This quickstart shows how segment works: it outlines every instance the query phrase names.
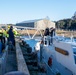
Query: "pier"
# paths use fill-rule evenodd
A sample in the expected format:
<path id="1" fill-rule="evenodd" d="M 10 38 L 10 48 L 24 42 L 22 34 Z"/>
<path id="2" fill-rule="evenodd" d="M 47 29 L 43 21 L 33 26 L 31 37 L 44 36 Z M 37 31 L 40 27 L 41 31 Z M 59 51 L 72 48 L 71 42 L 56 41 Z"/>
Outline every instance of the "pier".
<path id="1" fill-rule="evenodd" d="M 26 62 L 24 59 L 21 49 L 18 42 L 16 44 L 16 57 L 17 61 L 18 71 L 21 71 L 28 75 L 30 75 L 29 71 L 27 67 Z"/>
<path id="2" fill-rule="evenodd" d="M 41 67 L 40 63 L 38 63 L 37 54 L 33 52 L 32 53 L 32 49 L 29 44 L 26 44 L 26 41 L 24 45 L 19 38 L 16 38 L 16 42 L 15 49 L 13 50 L 10 49 L 8 44 L 5 49 L 3 54 L 1 55 L 0 60 L 0 75 L 4 75 L 11 72 L 17 72 L 15 71 L 20 72 L 22 72 L 26 75 L 46 75 L 46 71 Z"/>

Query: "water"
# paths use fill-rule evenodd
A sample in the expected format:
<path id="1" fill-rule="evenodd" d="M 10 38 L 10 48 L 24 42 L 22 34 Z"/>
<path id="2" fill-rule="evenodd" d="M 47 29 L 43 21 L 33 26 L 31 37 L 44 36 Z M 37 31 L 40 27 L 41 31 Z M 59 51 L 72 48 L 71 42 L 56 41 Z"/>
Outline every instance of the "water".
<path id="1" fill-rule="evenodd" d="M 40 37 L 35 37 L 34 39 L 30 39 L 29 36 L 23 36 L 22 39 L 24 39 L 27 43 L 28 44 L 29 44 L 31 48 L 32 46 L 32 51 L 34 51 L 34 48 L 36 44 L 40 39 L 42 37 L 38 38 Z M 76 38 L 70 39 L 72 38 L 64 37 L 58 37 L 57 39 L 60 41 L 72 44 L 72 45 L 76 46 Z M 30 41 L 29 42 L 29 40 L 30 40 Z M 76 48 L 75 47 L 75 49 L 76 49 Z"/>
<path id="2" fill-rule="evenodd" d="M 25 41 L 30 45 L 30 47 L 32 47 L 33 52 L 34 51 L 35 44 L 39 41 L 34 39 L 30 39 L 30 41 L 26 39 Z M 73 50 L 73 58 L 74 58 L 74 61 L 76 65 L 76 38 L 73 39 L 73 43 L 75 43 L 74 45 L 72 46 L 72 50 Z M 64 39 L 63 40 L 59 40 L 59 41 L 63 41 L 63 42 L 72 43 L 71 38 L 64 37 Z M 62 71 L 63 75 L 65 74 Z M 50 54 L 47 54 L 50 55 Z M 50 52 L 49 53 L 50 53 Z M 46 54 L 46 53 L 45 53 Z M 46 56 L 46 55 L 45 55 Z M 46 60 L 47 60 L 47 59 Z M 63 70 L 62 70 L 63 71 Z M 49 73 L 49 72 L 48 73 Z M 49 75 L 49 74 L 48 75 Z"/>
<path id="3" fill-rule="evenodd" d="M 64 37 L 60 37 L 56 38 L 60 41 L 67 42 L 68 43 L 72 43 L 70 42 L 76 43 L 76 38 L 72 38 Z"/>
<path id="4" fill-rule="evenodd" d="M 26 40 L 25 39 L 26 43 L 30 45 L 31 48 L 32 46 L 32 51 L 34 51 L 34 48 L 36 44 L 38 41 L 34 39 L 30 39 L 30 41 L 28 40 Z"/>

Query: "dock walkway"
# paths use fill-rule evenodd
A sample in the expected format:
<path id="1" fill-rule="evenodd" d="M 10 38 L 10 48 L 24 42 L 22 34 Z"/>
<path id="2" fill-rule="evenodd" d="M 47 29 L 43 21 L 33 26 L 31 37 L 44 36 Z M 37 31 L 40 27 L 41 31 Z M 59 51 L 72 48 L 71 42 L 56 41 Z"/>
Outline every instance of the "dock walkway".
<path id="1" fill-rule="evenodd" d="M 0 56 L 0 75 L 2 75 L 6 74 L 10 72 L 14 72 L 18 71 L 22 72 L 27 75 L 30 75 L 29 71 L 27 67 L 26 62 L 24 59 L 21 48 L 20 49 L 19 43 L 20 42 L 16 41 L 16 46 L 14 50 L 11 50 L 9 49 L 9 45 L 7 45 L 5 51 L 4 49 L 4 53 Z"/>
<path id="2" fill-rule="evenodd" d="M 29 71 L 27 67 L 26 62 L 24 59 L 21 49 L 18 42 L 17 44 L 16 42 L 16 55 L 18 68 L 18 71 L 24 72 L 26 75 L 30 75 Z"/>

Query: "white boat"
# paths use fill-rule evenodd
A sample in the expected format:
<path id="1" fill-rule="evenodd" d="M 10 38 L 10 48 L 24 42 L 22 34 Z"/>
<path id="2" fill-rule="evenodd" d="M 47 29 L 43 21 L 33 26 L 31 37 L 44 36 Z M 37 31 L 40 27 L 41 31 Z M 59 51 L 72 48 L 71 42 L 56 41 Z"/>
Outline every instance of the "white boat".
<path id="1" fill-rule="evenodd" d="M 56 56 L 57 61 L 66 68 L 71 71 L 73 75 L 76 75 L 76 53 L 75 55 L 76 51 L 76 46 L 75 48 L 76 44 L 76 43 L 70 43 L 58 41 L 54 41 L 55 50 Z M 69 75 L 69 74 L 68 73 L 68 75 Z"/>
<path id="2" fill-rule="evenodd" d="M 43 48 L 44 51 L 43 52 L 44 59 L 46 63 L 47 63 L 50 56 L 52 55 L 53 63 L 53 67 L 50 69 L 54 69 L 55 73 L 57 69 L 59 71 L 61 75 L 73 75 L 71 74 L 76 75 L 76 43 L 74 42 L 68 42 L 70 43 L 67 42 L 55 39 L 53 41 L 53 44 L 50 45 L 47 43 L 47 45 L 44 45 Z M 48 42 L 49 40 L 46 41 Z"/>
<path id="3" fill-rule="evenodd" d="M 47 67 L 46 66 L 47 70 L 47 75 L 57 75 L 57 73 L 60 73 L 60 75 L 76 75 L 76 43 L 74 42 L 69 42 L 61 40 L 60 41 L 58 37 L 57 39 L 57 37 L 53 39 L 53 44 L 50 44 L 49 46 L 49 39 L 46 37 L 45 36 L 46 40 L 44 38 L 44 42 L 47 41 L 47 44 L 43 44 L 42 47 L 43 47 L 42 50 L 42 61 L 45 62 L 45 63 Z M 31 42 L 33 43 L 29 43 L 30 40 L 26 41 L 28 40 L 25 41 L 29 44 L 30 44 L 34 51 L 34 47 L 36 47 L 38 48 L 35 49 L 38 50 L 39 50 L 38 52 L 40 53 L 40 49 L 40 44 L 37 44 L 36 45 L 36 41 L 38 43 L 39 39 L 38 40 L 36 39 L 37 40 L 31 39 L 32 41 Z M 53 61 L 52 66 L 53 67 L 48 66 L 48 61 L 49 57 L 51 57 Z M 38 47 L 36 46 L 39 46 L 39 47 Z"/>

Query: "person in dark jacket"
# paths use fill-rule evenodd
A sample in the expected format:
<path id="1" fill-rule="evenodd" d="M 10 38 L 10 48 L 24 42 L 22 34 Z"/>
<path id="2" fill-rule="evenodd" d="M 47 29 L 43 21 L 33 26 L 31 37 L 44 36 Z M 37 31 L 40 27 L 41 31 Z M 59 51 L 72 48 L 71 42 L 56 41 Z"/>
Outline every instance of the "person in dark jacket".
<path id="1" fill-rule="evenodd" d="M 53 36 L 53 28 L 52 26 L 49 30 L 49 34 L 52 38 Z"/>
<path id="2" fill-rule="evenodd" d="M 49 35 L 49 28 L 46 28 L 44 33 L 44 37 L 45 36 Z"/>
<path id="3" fill-rule="evenodd" d="M 13 26 L 10 26 L 10 28 L 8 32 L 9 36 L 9 41 L 11 41 L 14 47 L 15 45 L 15 39 L 13 31 Z"/>
<path id="4" fill-rule="evenodd" d="M 55 36 L 55 28 L 51 27 L 49 30 L 49 34 L 51 37 L 51 43 L 53 43 L 53 36 Z"/>

